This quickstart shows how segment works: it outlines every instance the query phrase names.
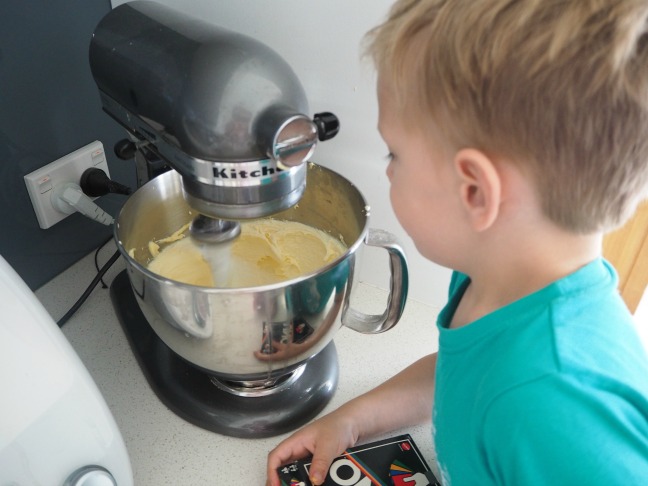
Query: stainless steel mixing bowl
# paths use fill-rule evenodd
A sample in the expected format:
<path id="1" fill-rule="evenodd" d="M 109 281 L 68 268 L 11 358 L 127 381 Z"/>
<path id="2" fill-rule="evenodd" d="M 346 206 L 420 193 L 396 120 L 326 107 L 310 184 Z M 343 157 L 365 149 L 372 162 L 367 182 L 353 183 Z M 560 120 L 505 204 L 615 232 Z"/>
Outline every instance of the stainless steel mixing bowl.
<path id="1" fill-rule="evenodd" d="M 408 275 L 405 255 L 393 236 L 387 232 L 368 228 L 369 209 L 362 195 L 352 183 L 338 174 L 321 166 L 309 163 L 307 188 L 298 205 L 273 216 L 275 219 L 297 221 L 322 230 L 342 240 L 349 248 L 340 258 L 314 273 L 276 284 L 249 288 L 222 289 L 193 286 L 167 279 L 149 271 L 146 266 L 151 257 L 147 243 L 168 236 L 190 221 L 196 215 L 183 199 L 181 178 L 177 172 L 171 171 L 157 177 L 136 191 L 123 207 L 114 226 L 118 246 L 127 263 L 128 275 L 141 310 L 156 333 L 176 354 L 223 380 L 238 382 L 251 382 L 275 379 L 295 370 L 329 344 L 342 324 L 362 333 L 378 333 L 388 330 L 397 323 L 403 311 L 407 295 Z M 380 315 L 368 315 L 353 309 L 352 291 L 356 285 L 357 259 L 365 245 L 381 247 L 388 251 L 391 287 L 385 311 Z"/>

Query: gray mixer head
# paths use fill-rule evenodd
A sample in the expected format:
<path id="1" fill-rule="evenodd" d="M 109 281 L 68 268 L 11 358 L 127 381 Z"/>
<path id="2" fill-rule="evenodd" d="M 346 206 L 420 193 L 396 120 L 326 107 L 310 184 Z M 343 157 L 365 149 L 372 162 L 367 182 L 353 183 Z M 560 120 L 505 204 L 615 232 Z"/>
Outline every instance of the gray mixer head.
<path id="1" fill-rule="evenodd" d="M 187 16 L 157 3 L 146 1 L 134 1 L 117 7 L 104 17 L 95 30 L 90 47 L 90 67 L 101 96 L 103 109 L 126 128 L 132 136 L 163 159 L 181 174 L 187 203 L 199 212 L 213 218 L 244 219 L 266 216 L 294 205 L 302 196 L 306 183 L 306 164 L 318 141 L 334 137 L 339 127 L 337 117 L 328 113 L 307 117 L 308 105 L 304 91 L 292 69 L 277 53 L 258 41 Z"/>

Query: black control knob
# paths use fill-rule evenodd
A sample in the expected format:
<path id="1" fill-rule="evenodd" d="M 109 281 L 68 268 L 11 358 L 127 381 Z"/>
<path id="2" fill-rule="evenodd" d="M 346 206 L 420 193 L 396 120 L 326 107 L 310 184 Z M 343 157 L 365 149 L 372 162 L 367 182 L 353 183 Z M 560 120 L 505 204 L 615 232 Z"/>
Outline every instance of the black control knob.
<path id="1" fill-rule="evenodd" d="M 114 149 L 116 156 L 122 160 L 128 160 L 133 159 L 137 148 L 134 142 L 128 139 L 123 139 L 115 144 Z"/>
<path id="2" fill-rule="evenodd" d="M 318 139 L 322 141 L 330 139 L 336 136 L 339 131 L 340 125 L 338 117 L 332 113 L 328 112 L 322 112 L 314 115 L 313 121 L 317 127 L 318 135 Z"/>

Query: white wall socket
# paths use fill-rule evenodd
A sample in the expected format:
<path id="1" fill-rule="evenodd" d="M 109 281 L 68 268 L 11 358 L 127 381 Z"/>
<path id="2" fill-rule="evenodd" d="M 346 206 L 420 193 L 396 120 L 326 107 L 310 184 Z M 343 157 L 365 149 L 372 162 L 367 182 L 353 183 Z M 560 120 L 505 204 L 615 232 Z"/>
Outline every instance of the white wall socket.
<path id="1" fill-rule="evenodd" d="M 57 210 L 52 204 L 51 197 L 54 187 L 69 181 L 79 185 L 81 176 L 86 169 L 95 167 L 103 170 L 110 177 L 103 146 L 100 141 L 95 141 L 31 173 L 24 176 L 27 188 L 40 228 L 47 229 L 70 215 Z"/>

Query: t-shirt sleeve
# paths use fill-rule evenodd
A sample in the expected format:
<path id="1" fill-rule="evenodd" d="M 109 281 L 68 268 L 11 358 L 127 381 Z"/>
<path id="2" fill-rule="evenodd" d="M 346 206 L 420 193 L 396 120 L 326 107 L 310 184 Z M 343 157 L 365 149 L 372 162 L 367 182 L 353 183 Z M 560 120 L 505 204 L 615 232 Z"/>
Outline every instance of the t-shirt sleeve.
<path id="1" fill-rule="evenodd" d="M 629 390 L 610 390 L 615 385 L 595 386 L 578 382 L 564 382 L 558 377 L 547 376 L 509 390 L 496 398 L 488 409 L 483 425 L 483 443 L 481 447 L 495 483 L 505 485 L 573 485 L 648 484 L 648 422 L 646 398 Z"/>

